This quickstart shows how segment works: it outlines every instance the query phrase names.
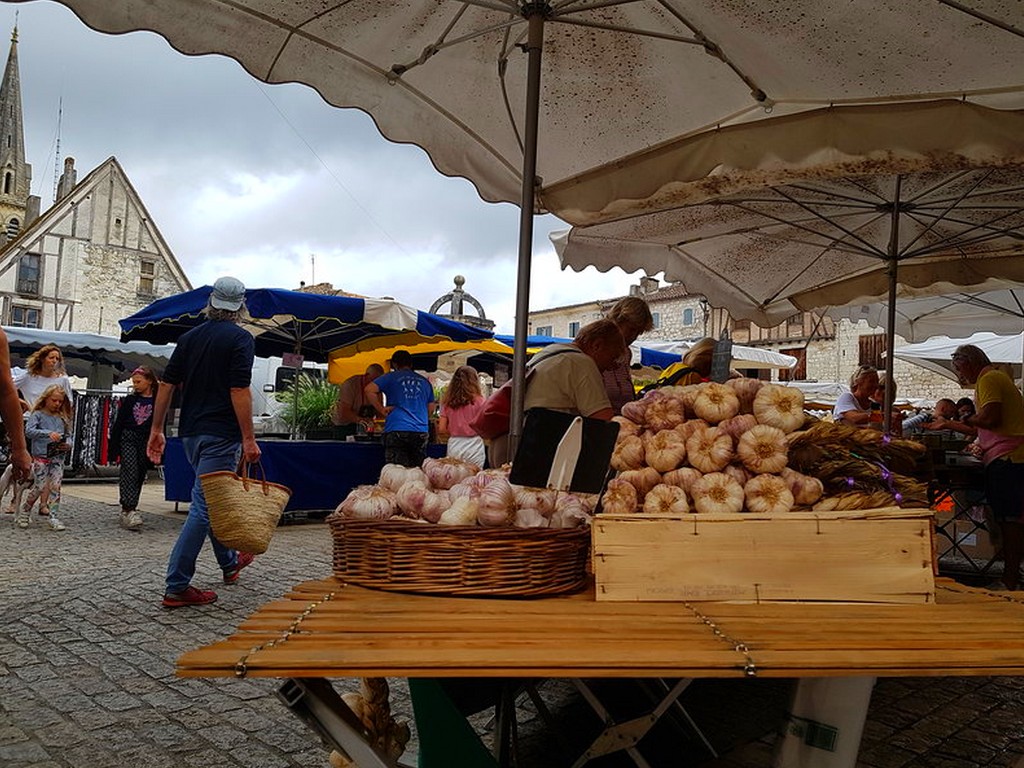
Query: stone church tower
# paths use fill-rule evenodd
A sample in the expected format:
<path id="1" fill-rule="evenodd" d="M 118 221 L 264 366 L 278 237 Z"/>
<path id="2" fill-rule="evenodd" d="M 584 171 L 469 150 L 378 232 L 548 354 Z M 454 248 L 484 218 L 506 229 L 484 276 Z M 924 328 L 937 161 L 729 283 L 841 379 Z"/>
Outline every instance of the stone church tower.
<path id="1" fill-rule="evenodd" d="M 0 88 L 0 243 L 13 239 L 39 212 L 39 197 L 30 196 L 31 180 L 31 166 L 25 162 L 25 149 L 20 81 L 17 53 L 17 27 L 12 34 L 10 50 Z"/>

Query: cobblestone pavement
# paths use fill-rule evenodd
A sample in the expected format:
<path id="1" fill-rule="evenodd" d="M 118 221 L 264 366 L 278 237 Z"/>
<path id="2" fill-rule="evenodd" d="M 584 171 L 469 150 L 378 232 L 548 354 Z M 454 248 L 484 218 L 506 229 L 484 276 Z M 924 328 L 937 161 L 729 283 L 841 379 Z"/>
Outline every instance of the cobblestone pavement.
<path id="1" fill-rule="evenodd" d="M 174 661 L 183 652 L 228 635 L 248 614 L 300 581 L 330 574 L 330 539 L 324 524 L 282 525 L 269 552 L 258 558 L 235 585 L 224 586 L 210 550 L 202 553 L 195 584 L 217 589 L 221 600 L 209 606 L 168 611 L 159 606 L 166 559 L 183 518 L 159 500 L 160 484 L 149 484 L 144 495 L 145 528 L 136 534 L 117 527 L 116 486 L 65 485 L 64 533 L 49 532 L 35 522 L 29 530 L 14 529 L 10 516 L 0 516 L 0 534 L 7 542 L 0 550 L 0 766 L 98 768 L 136 766 L 254 767 L 327 766 L 326 752 L 316 737 L 273 696 L 276 681 L 224 679 L 200 680 L 175 678 Z M 1024 766 L 1024 678 L 917 678 L 878 681 L 858 763 L 863 768 Z M 712 762 L 696 743 L 663 748 L 655 733 L 646 756 L 653 766 L 713 765 L 719 768 L 767 768 L 771 763 L 772 743 L 788 698 L 788 681 L 697 681 L 684 695 L 684 703 L 725 758 Z M 555 741 L 525 699 L 521 709 L 522 765 L 529 768 L 565 767 L 597 733 L 597 722 L 583 700 L 566 684 L 553 680 L 541 689 L 556 718 L 567 726 Z M 393 707 L 400 716 L 412 712 L 403 683 L 393 681 Z M 619 758 L 604 758 L 593 766 L 634 765 Z M 487 739 L 488 715 L 472 720 Z M 408 751 L 403 761 L 415 765 L 415 755 Z M 355 682 L 343 681 L 337 687 L 352 690 Z"/>

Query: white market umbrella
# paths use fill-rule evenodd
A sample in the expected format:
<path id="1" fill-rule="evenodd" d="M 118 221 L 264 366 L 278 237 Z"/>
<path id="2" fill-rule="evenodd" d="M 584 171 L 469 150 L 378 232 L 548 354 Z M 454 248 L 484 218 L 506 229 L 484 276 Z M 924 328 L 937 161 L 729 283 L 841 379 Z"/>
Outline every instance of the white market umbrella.
<path id="1" fill-rule="evenodd" d="M 917 365 L 953 380 L 957 380 L 952 364 L 951 356 L 958 346 L 972 344 L 982 349 L 993 363 L 1004 363 L 1013 366 L 1015 377 L 1021 377 L 1022 361 L 1022 350 L 1024 350 L 1024 334 L 1000 335 L 989 332 L 977 332 L 965 338 L 951 338 L 947 336 L 939 336 L 926 341 L 896 348 L 893 353 L 894 357 Z"/>
<path id="2" fill-rule="evenodd" d="M 512 424 L 513 443 L 521 430 L 533 213 L 547 210 L 577 224 L 613 203 L 625 188 L 604 175 L 622 167 L 619 161 L 655 147 L 662 155 L 658 173 L 634 173 L 627 193 L 637 200 L 658 195 L 678 164 L 694 161 L 675 144 L 725 125 L 760 121 L 770 115 L 788 115 L 842 103 L 877 104 L 947 96 L 974 103 L 1024 107 L 1024 81 L 1018 64 L 1024 57 L 1024 38 L 1012 19 L 975 12 L 951 0 L 918 0 L 870 6 L 871 23 L 864 23 L 865 9 L 846 0 L 798 0 L 760 5 L 686 0 L 465 0 L 354 0 L 332 3 L 310 0 L 61 0 L 91 27 L 104 32 L 155 31 L 185 54 L 220 53 L 234 58 L 254 76 L 269 83 L 303 82 L 317 89 L 330 104 L 366 110 L 387 139 L 421 145 L 441 173 L 469 178 L 485 201 L 511 201 L 521 206 Z"/>
<path id="3" fill-rule="evenodd" d="M 723 129 L 717 141 L 694 138 L 693 151 L 705 150 L 704 165 L 730 169 L 735 179 L 746 173 L 746 189 L 720 194 L 715 174 L 680 178 L 654 208 L 620 199 L 613 219 L 552 235 L 563 264 L 574 268 L 622 266 L 680 281 L 732 315 L 770 328 L 799 311 L 837 305 L 885 302 L 891 350 L 897 298 L 1004 289 L 1024 282 L 1024 111 L 996 111 L 953 101 L 904 106 L 838 109 Z M 800 147 L 801 162 L 779 165 L 794 139 L 819 123 L 830 127 L 828 141 L 814 152 Z"/>
<path id="4" fill-rule="evenodd" d="M 979 293 L 960 292 L 944 296 L 909 298 L 897 300 L 895 312 L 895 332 L 911 343 L 921 342 L 938 335 L 957 336 L 980 329 L 999 334 L 1013 334 L 1024 330 L 1024 287 Z M 887 303 L 880 302 L 872 304 L 855 304 L 830 309 L 827 313 L 835 319 L 848 319 L 854 322 L 862 320 L 875 327 L 884 329 L 888 312 Z"/>
<path id="5" fill-rule="evenodd" d="M 736 368 L 764 370 L 787 370 L 795 367 L 798 361 L 796 357 L 764 348 L 733 344 L 731 350 L 732 360 Z M 633 361 L 645 364 L 646 359 L 651 358 L 650 364 L 659 367 L 666 367 L 663 362 L 678 363 L 695 342 L 689 341 L 645 341 L 633 343 L 630 348 Z M 648 353 L 655 352 L 654 356 Z"/>

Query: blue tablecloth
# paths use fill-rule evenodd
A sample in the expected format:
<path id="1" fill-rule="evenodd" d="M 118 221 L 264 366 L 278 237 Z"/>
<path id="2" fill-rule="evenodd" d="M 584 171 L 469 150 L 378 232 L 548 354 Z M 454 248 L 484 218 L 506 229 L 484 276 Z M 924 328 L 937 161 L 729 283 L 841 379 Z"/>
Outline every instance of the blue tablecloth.
<path id="1" fill-rule="evenodd" d="M 377 483 L 384 461 L 383 445 L 376 442 L 259 440 L 263 464 L 267 479 L 292 488 L 292 495 L 286 510 L 333 510 L 356 485 Z M 168 438 L 164 458 L 165 498 L 170 501 L 189 502 L 195 474 L 185 457 L 180 438 Z M 435 444 L 428 446 L 427 454 L 437 458 L 445 455 L 445 445 Z"/>

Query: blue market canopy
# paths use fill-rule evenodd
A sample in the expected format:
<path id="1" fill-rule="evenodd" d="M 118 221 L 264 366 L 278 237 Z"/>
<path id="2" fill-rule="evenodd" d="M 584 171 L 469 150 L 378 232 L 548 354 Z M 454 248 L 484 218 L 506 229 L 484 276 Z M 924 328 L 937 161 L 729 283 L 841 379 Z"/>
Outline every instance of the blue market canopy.
<path id="1" fill-rule="evenodd" d="M 124 374 L 143 364 L 159 370 L 166 364 L 173 350 L 173 345 L 156 345 L 140 341 L 123 342 L 115 337 L 88 333 L 77 333 L 18 327 L 3 327 L 8 339 L 13 363 L 23 363 L 28 356 L 46 344 L 56 344 L 61 350 L 68 374 L 83 377 L 88 376 L 94 364 L 112 367 Z"/>
<path id="2" fill-rule="evenodd" d="M 406 341 L 396 340 L 396 345 L 434 339 L 469 341 L 492 338 L 491 332 L 412 308 L 394 301 L 306 293 L 281 289 L 261 288 L 246 290 L 246 305 L 250 319 L 240 325 L 253 333 L 257 357 L 269 357 L 298 352 L 307 360 L 326 363 L 332 350 L 364 339 L 388 335 L 405 335 Z M 212 286 L 203 287 L 155 301 L 135 314 L 120 321 L 123 340 L 143 340 L 158 344 L 174 341 L 183 333 L 205 321 L 203 314 Z"/>

